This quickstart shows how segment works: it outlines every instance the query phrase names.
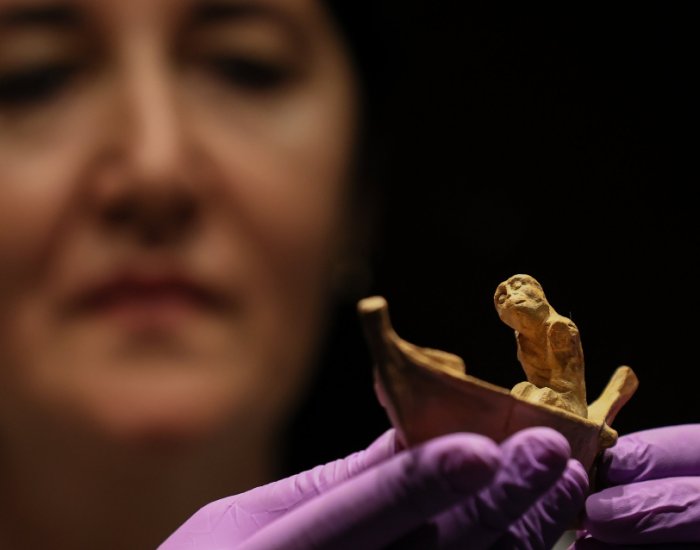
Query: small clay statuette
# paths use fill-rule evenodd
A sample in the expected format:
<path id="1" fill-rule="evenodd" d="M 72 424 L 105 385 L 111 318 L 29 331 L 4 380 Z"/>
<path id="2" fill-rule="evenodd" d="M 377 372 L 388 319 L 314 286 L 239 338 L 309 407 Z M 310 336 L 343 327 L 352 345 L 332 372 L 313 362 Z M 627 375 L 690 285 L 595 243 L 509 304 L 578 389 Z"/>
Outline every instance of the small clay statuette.
<path id="1" fill-rule="evenodd" d="M 522 274 L 513 276 L 498 286 L 494 296 L 494 303 L 501 320 L 514 330 L 517 342 L 517 356 L 526 374 L 528 381 L 517 384 L 511 391 L 513 395 L 529 402 L 554 406 L 587 419 L 587 409 L 583 354 L 578 329 L 571 320 L 558 314 L 548 302 L 541 286 L 532 276 Z"/>
<path id="2" fill-rule="evenodd" d="M 392 424 L 396 427 L 398 440 L 403 446 L 410 447 L 437 436 L 462 431 L 479 433 L 500 442 L 519 431 L 532 426 L 548 426 L 562 433 L 568 440 L 574 457 L 590 470 L 601 450 L 615 444 L 618 434 L 610 426 L 620 410 L 636 390 L 638 382 L 631 368 L 622 366 L 617 369 L 599 398 L 587 408 L 585 394 L 583 357 L 577 328 L 570 320 L 558 315 L 546 300 L 541 286 L 529 275 L 515 275 L 499 286 L 495 296 L 496 307 L 500 316 L 517 334 L 518 356 L 529 380 L 515 386 L 511 391 L 467 374 L 464 363 L 458 356 L 443 351 L 417 346 L 399 337 L 392 327 L 386 300 L 378 296 L 363 299 L 358 305 L 375 365 L 375 388 Z"/>

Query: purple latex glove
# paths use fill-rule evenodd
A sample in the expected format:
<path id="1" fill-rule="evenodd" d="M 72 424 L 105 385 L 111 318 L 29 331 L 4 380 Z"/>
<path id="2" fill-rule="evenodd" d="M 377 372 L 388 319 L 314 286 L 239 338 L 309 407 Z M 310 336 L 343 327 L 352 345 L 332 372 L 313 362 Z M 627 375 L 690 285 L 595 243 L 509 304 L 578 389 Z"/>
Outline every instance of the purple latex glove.
<path id="1" fill-rule="evenodd" d="M 396 451 L 395 434 L 391 429 L 362 452 L 241 494 L 216 501 L 202 508 L 161 545 L 160 550 L 275 550 L 327 549 L 434 548 L 549 548 L 582 507 L 588 479 L 579 463 L 569 459 L 569 445 L 560 434 L 544 427 L 521 431 L 499 446 L 485 437 L 462 433 L 440 437 L 408 450 Z"/>
<path id="2" fill-rule="evenodd" d="M 606 543 L 617 544 L 658 545 L 662 548 L 697 548 L 700 541 L 700 424 L 664 427 L 640 432 L 621 437 L 616 446 L 605 452 L 599 470 L 601 485 L 609 487 L 590 496 L 586 502 L 586 517 L 584 524 L 587 531 L 575 545 L 576 550 L 587 550 L 613 548 Z M 683 545 L 672 546 L 671 543 L 694 543 L 690 546 Z"/>

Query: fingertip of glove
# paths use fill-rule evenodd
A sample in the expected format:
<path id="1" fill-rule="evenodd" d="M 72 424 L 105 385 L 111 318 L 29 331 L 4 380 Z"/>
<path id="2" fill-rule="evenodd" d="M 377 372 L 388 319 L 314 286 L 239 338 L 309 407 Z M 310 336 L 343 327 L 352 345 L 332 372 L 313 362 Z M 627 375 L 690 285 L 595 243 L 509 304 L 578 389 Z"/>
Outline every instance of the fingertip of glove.
<path id="1" fill-rule="evenodd" d="M 585 530 L 597 539 L 608 541 L 616 528 L 613 499 L 606 495 L 596 493 L 589 496 L 585 503 L 585 516 L 582 523 Z"/>
<path id="2" fill-rule="evenodd" d="M 385 432 L 376 439 L 365 449 L 354 453 L 338 461 L 332 462 L 322 467 L 327 470 L 330 468 L 334 476 L 337 474 L 335 468 L 338 463 L 342 463 L 345 471 L 351 476 L 356 474 L 395 455 L 397 451 L 397 439 L 395 429 L 391 428 Z"/>
<path id="3" fill-rule="evenodd" d="M 567 462 L 567 475 L 571 477 L 578 485 L 587 489 L 589 484 L 589 477 L 587 472 L 583 466 L 578 460 L 570 458 Z"/>
<path id="4" fill-rule="evenodd" d="M 564 473 L 564 477 L 567 481 L 567 483 L 569 494 L 576 493 L 577 498 L 579 505 L 583 505 L 587 493 L 589 488 L 589 479 L 586 471 L 580 462 L 574 459 L 569 459 Z"/>
<path id="5" fill-rule="evenodd" d="M 423 450 L 421 460 L 436 468 L 436 474 L 442 477 L 452 490 L 465 493 L 473 492 L 490 481 L 498 470 L 501 464 L 501 451 L 497 444 L 486 437 L 474 434 L 452 434 L 435 439 L 428 443 Z"/>
<path id="6" fill-rule="evenodd" d="M 605 450 L 599 464 L 598 475 L 603 485 L 618 485 L 643 480 L 654 462 L 650 446 L 643 438 L 638 438 L 635 433 L 620 438 L 615 446 Z"/>
<path id="7" fill-rule="evenodd" d="M 372 442 L 367 449 L 368 453 L 373 451 L 387 457 L 393 455 L 398 449 L 398 442 L 396 430 L 394 428 L 390 428 Z"/>
<path id="8" fill-rule="evenodd" d="M 551 428 L 541 427 L 535 427 L 523 430 L 515 434 L 503 443 L 504 448 L 524 454 L 532 461 L 540 464 L 547 468 L 563 470 L 566 466 L 571 453 L 570 444 L 564 436 Z"/>

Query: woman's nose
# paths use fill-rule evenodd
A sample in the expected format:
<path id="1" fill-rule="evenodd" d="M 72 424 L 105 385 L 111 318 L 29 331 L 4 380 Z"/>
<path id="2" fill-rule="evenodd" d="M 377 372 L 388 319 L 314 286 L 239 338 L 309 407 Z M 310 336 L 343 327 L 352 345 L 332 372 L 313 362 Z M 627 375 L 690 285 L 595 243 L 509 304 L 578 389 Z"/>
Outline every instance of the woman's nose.
<path id="1" fill-rule="evenodd" d="M 133 40 L 125 54 L 122 89 L 124 124 L 123 145 L 129 170 L 135 180 L 149 186 L 170 185 L 182 176 L 183 165 L 187 158 L 185 147 L 186 138 L 175 78 L 165 56 L 145 37 L 142 41 Z"/>
<path id="2" fill-rule="evenodd" d="M 180 238 L 190 230 L 198 210 L 198 189 L 193 165 L 194 159 L 183 118 L 183 111 L 178 95 L 177 84 L 165 59 L 146 37 L 140 41 L 133 39 L 125 50 L 113 95 L 115 128 L 110 154 L 102 167 L 96 190 L 100 217 L 104 227 L 125 232 L 141 241 L 153 244 Z"/>

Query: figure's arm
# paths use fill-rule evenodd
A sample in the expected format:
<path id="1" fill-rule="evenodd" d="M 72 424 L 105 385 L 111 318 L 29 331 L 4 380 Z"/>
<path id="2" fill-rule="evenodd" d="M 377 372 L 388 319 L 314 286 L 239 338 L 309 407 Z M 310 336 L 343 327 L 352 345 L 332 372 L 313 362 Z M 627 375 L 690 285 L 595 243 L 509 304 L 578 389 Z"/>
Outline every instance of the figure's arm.
<path id="1" fill-rule="evenodd" d="M 639 383 L 637 378 L 631 368 L 623 366 L 617 369 L 598 399 L 588 407 L 588 418 L 593 421 L 600 424 L 605 423 L 610 426 L 618 413 L 636 391 Z"/>
<path id="2" fill-rule="evenodd" d="M 552 350 L 557 354 L 576 356 L 580 353 L 581 346 L 579 332 L 576 326 L 570 321 L 562 319 L 557 319 L 548 326 L 548 338 Z"/>

